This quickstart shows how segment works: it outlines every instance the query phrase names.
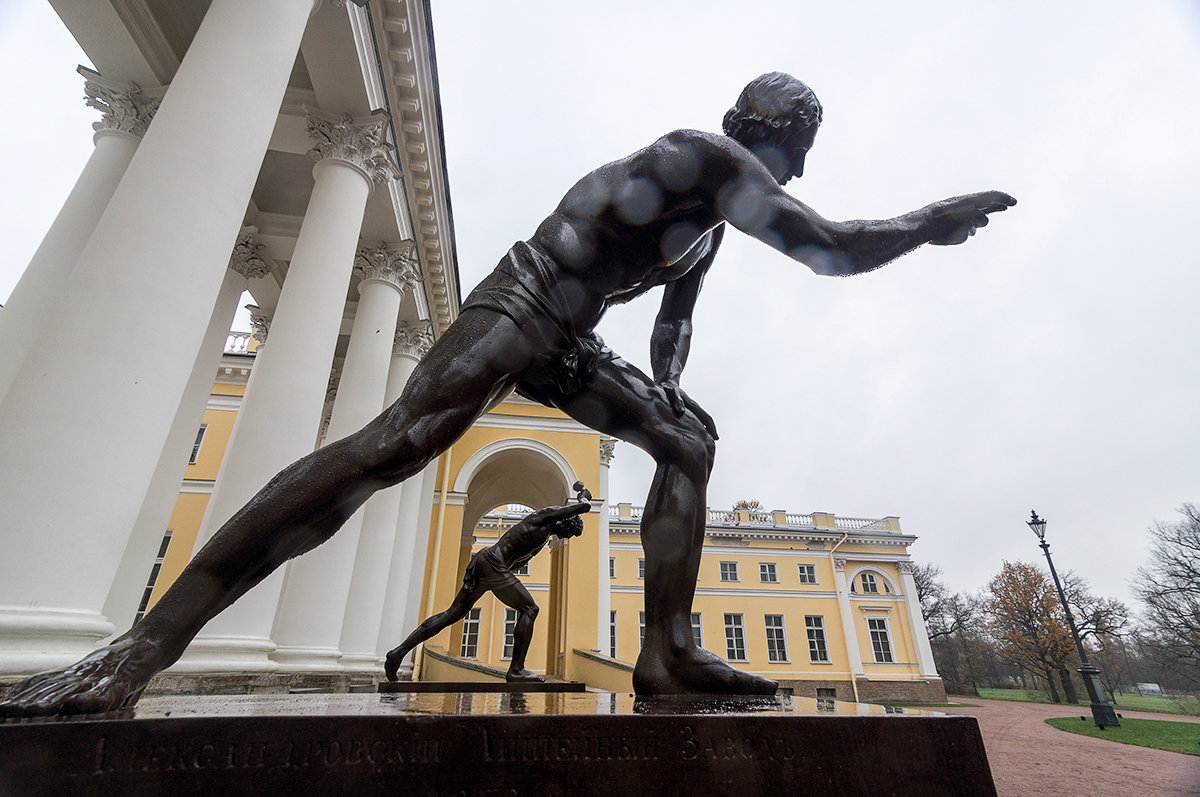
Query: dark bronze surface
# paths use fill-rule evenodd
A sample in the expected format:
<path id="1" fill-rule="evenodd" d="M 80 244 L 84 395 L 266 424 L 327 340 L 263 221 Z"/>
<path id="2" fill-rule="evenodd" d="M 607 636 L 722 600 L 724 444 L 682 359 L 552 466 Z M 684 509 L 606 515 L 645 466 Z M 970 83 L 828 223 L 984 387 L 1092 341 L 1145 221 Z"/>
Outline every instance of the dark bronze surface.
<path id="1" fill-rule="evenodd" d="M 888 220 L 829 221 L 780 188 L 802 172 L 820 122 L 821 108 L 810 88 L 789 76 L 774 72 L 750 82 L 724 120 L 725 135 L 680 129 L 581 178 L 527 242 L 518 243 L 464 303 L 462 312 L 418 365 L 398 401 L 358 433 L 325 446 L 283 470 L 212 537 L 150 612 L 130 631 L 74 666 L 33 676 L 0 705 L 0 716 L 101 712 L 136 700 L 149 677 L 175 661 L 204 624 L 281 564 L 322 544 L 373 492 L 414 475 L 461 436 L 481 414 L 514 390 L 565 412 L 587 426 L 642 448 L 655 459 L 657 468 L 641 520 L 645 554 L 645 643 L 635 667 L 634 684 L 638 694 L 717 693 L 772 693 L 776 683 L 735 669 L 693 643 L 690 622 L 717 431 L 711 416 L 679 387 L 691 340 L 692 311 L 728 224 L 823 275 L 849 276 L 872 270 L 919 246 L 961 244 L 994 214 L 1016 203 L 1007 193 L 991 191 L 948 199 Z M 607 306 L 633 298 L 664 285 L 662 304 L 650 341 L 652 376 L 604 349 L 592 332 Z"/>
<path id="2" fill-rule="evenodd" d="M 155 698 L 123 718 L 0 722 L 0 795 L 322 795 L 326 794 L 611 795 L 677 794 L 754 796 L 803 794 L 856 795 L 995 795 L 976 719 L 923 714 L 888 716 L 882 707 L 786 698 L 761 698 L 741 706 L 720 700 L 656 698 L 649 701 L 608 693 L 542 694 L 473 694 L 469 693 L 202 699 Z M 660 706 L 656 713 L 637 710 L 647 701 Z"/>
<path id="3" fill-rule="evenodd" d="M 475 693 L 529 693 L 586 692 L 586 683 L 574 681 L 506 682 L 450 682 L 428 681 L 383 681 L 378 684 L 379 694 L 464 692 Z"/>
<path id="4" fill-rule="evenodd" d="M 424 621 L 399 645 L 388 652 L 385 658 L 385 674 L 389 681 L 396 681 L 399 668 L 406 655 L 418 645 L 464 617 L 481 597 L 491 591 L 502 603 L 517 611 L 510 665 L 505 680 L 511 683 L 536 683 L 545 680 L 524 666 L 539 608 L 528 591 L 513 574 L 513 569 L 527 562 L 543 549 L 552 534 L 563 540 L 582 534 L 583 524 L 580 515 L 590 511 L 591 504 L 581 499 L 586 490 L 581 482 L 575 482 L 580 502 L 567 506 L 548 507 L 528 515 L 502 535 L 496 542 L 473 555 L 467 566 L 462 586 L 448 608 Z"/>

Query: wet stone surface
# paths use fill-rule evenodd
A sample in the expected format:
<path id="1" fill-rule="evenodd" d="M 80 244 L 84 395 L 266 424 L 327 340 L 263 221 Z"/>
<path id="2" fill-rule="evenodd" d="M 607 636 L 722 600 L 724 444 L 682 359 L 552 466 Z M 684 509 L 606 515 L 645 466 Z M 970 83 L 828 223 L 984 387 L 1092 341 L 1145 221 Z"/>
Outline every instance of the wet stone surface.
<path id="1" fill-rule="evenodd" d="M 912 711 L 897 715 L 880 707 L 792 697 L 642 699 L 611 693 L 524 693 L 508 692 L 168 697 L 148 699 L 133 712 L 90 719 L 19 721 L 0 724 L 0 794 L 316 794 L 371 793 L 399 784 L 413 794 L 628 794 L 693 792 L 697 794 L 891 793 L 899 781 L 921 794 L 995 794 L 975 719 Z"/>

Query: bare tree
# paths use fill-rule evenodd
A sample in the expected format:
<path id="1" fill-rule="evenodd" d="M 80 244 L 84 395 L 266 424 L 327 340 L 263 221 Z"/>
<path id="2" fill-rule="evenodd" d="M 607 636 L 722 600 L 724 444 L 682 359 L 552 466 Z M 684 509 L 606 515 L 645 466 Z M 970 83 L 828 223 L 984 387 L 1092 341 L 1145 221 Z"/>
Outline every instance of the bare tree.
<path id="1" fill-rule="evenodd" d="M 1181 519 L 1172 523 L 1154 522 L 1149 529 L 1152 539 L 1150 562 L 1137 571 L 1134 578 L 1134 590 L 1146 605 L 1144 650 L 1164 666 L 1191 683 L 1200 685 L 1200 507 L 1186 502 L 1178 509 Z"/>

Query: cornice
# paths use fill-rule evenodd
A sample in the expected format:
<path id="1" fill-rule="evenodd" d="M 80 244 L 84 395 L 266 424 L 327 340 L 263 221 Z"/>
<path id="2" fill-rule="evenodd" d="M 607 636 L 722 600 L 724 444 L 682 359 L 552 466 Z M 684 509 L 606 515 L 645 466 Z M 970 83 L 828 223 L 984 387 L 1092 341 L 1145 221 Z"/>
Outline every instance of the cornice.
<path id="1" fill-rule="evenodd" d="M 411 210 L 413 232 L 424 268 L 432 322 L 438 335 L 456 318 L 461 301 L 451 207 L 446 169 L 436 62 L 428 5 L 422 0 L 381 0 L 382 15 L 372 16 L 383 62 L 383 81 L 392 111 L 408 206 Z"/>

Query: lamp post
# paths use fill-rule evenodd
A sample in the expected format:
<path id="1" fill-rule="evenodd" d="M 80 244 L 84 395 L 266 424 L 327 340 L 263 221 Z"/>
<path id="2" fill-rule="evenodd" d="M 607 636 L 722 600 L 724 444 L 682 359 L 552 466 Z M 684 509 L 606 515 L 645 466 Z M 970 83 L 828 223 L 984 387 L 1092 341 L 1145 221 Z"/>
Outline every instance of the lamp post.
<path id="1" fill-rule="evenodd" d="M 1119 727 L 1119 721 L 1113 708 L 1106 700 L 1100 678 L 1100 670 L 1090 663 L 1051 558 L 1048 544 L 1045 540 L 1046 521 L 1033 511 L 1027 524 L 1037 536 L 1048 563 L 1056 587 L 1082 664 L 1078 671 L 1081 675 L 1091 702 L 1091 710 L 1095 724 L 1102 730 L 1106 727 Z"/>

